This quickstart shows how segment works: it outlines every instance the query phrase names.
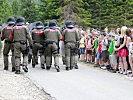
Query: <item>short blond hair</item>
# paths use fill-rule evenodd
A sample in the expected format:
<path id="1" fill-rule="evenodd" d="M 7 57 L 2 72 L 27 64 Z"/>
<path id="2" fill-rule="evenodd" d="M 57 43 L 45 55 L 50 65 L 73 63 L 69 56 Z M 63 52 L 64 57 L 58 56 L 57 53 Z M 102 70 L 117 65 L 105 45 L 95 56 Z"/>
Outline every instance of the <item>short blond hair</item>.
<path id="1" fill-rule="evenodd" d="M 124 35 L 126 34 L 127 27 L 126 26 L 122 26 L 121 29 L 121 34 Z"/>

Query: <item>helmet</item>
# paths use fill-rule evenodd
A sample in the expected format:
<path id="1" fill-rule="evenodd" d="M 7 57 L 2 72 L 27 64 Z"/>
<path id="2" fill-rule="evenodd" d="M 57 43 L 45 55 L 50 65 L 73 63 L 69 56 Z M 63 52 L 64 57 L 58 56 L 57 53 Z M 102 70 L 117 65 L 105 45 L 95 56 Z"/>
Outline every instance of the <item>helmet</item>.
<path id="1" fill-rule="evenodd" d="M 25 18 L 23 17 L 18 17 L 16 21 L 16 25 L 19 26 L 21 26 L 25 24 Z"/>
<path id="2" fill-rule="evenodd" d="M 49 27 L 52 28 L 56 27 L 57 25 L 56 21 L 55 20 L 51 20 L 49 23 Z"/>
<path id="3" fill-rule="evenodd" d="M 36 22 L 35 28 L 38 29 L 43 29 L 44 28 L 44 24 L 40 21 L 38 22 Z"/>
<path id="4" fill-rule="evenodd" d="M 65 22 L 65 26 L 68 28 L 74 28 L 73 22 L 70 20 L 69 20 Z"/>
<path id="5" fill-rule="evenodd" d="M 57 25 L 57 20 L 55 19 L 51 20 L 56 23 L 56 27 Z"/>
<path id="6" fill-rule="evenodd" d="M 49 23 L 47 21 L 45 24 L 44 22 L 44 27 L 45 29 L 49 27 Z"/>
<path id="7" fill-rule="evenodd" d="M 9 17 L 7 20 L 8 25 L 14 25 L 15 23 L 15 21 L 14 17 Z"/>

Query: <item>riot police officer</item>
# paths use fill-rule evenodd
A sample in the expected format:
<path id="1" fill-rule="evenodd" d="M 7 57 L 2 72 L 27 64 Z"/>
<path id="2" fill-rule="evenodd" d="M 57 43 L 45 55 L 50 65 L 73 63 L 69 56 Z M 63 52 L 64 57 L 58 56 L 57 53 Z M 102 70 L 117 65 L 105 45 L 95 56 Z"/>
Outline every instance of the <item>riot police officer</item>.
<path id="1" fill-rule="evenodd" d="M 65 46 L 65 50 L 66 64 L 66 70 L 73 69 L 71 68 L 75 67 L 75 62 L 74 61 L 75 57 L 74 52 L 75 54 L 76 42 L 79 41 L 80 38 L 78 34 L 78 31 L 75 29 L 72 21 L 68 20 L 67 22 L 66 20 L 65 26 L 66 24 L 66 29 L 63 31 L 62 36 L 63 34 L 62 40 L 64 40 Z"/>
<path id="2" fill-rule="evenodd" d="M 13 46 L 13 42 L 9 39 L 11 38 L 9 38 L 11 33 L 13 32 L 13 26 L 15 23 L 15 19 L 13 17 L 9 17 L 7 21 L 7 25 L 8 24 L 2 31 L 2 33 L 1 40 L 5 40 L 4 43 L 4 48 L 3 52 L 4 58 L 4 70 L 8 70 L 8 63 L 9 63 L 8 59 L 8 55 L 11 49 L 12 53 L 12 57 L 11 59 L 12 61 L 12 71 L 15 71 L 15 68 L 14 55 L 13 51 L 14 52 Z"/>
<path id="3" fill-rule="evenodd" d="M 23 24 L 25 24 L 25 19 L 23 17 L 19 17 L 18 19 L 17 17 L 16 23 L 13 29 L 13 32 L 10 36 L 11 40 L 12 38 L 14 42 L 14 50 L 15 62 L 16 72 L 14 73 L 18 74 L 22 73 L 20 71 L 21 59 L 21 55 L 22 53 L 23 61 L 23 65 L 22 63 L 23 69 L 26 73 L 27 71 L 28 73 L 28 67 L 27 69 L 28 62 L 28 58 L 27 53 L 28 55 L 27 45 L 27 41 L 28 39 L 31 49 L 32 47 L 32 40 L 28 30 L 27 31 L 27 27 Z"/>
<path id="4" fill-rule="evenodd" d="M 44 25 L 44 30 L 48 28 L 49 27 L 49 23 L 47 22 L 45 22 Z"/>
<path id="5" fill-rule="evenodd" d="M 61 38 L 61 34 L 60 31 L 55 27 L 57 26 L 55 21 L 53 19 L 51 22 L 50 20 L 49 27 L 49 28 L 44 31 L 45 35 L 45 39 L 47 44 L 47 47 L 45 51 L 46 55 L 46 68 L 48 71 L 51 67 L 52 59 L 52 53 L 54 57 L 54 65 L 57 71 L 59 72 L 59 60 L 58 56 L 59 58 L 58 51 L 58 44 Z"/>
<path id="6" fill-rule="evenodd" d="M 42 22 L 37 22 L 36 25 L 35 30 L 32 31 L 32 35 L 33 45 L 33 50 L 32 51 L 33 55 L 32 62 L 32 66 L 34 69 L 37 61 L 35 60 L 39 60 L 38 59 L 37 55 L 38 57 L 38 51 L 40 54 L 41 64 L 41 68 L 44 69 L 45 69 L 44 62 L 45 64 L 44 50 L 45 48 L 43 44 L 45 42 L 44 39 L 45 39 L 44 32 L 44 26 Z"/>

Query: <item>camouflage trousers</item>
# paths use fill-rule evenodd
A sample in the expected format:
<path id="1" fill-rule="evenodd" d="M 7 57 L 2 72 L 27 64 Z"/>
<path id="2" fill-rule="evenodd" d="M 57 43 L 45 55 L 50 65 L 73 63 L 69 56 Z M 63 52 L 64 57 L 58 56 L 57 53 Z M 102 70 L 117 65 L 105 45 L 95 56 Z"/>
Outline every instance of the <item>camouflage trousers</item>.
<path id="1" fill-rule="evenodd" d="M 15 64 L 16 70 L 20 70 L 21 59 L 21 55 L 23 58 L 22 65 L 27 66 L 28 64 L 28 54 L 27 45 L 25 44 L 20 44 L 19 42 L 15 42 L 17 43 L 14 43 L 14 52 L 15 60 Z"/>
<path id="2" fill-rule="evenodd" d="M 54 58 L 54 65 L 59 66 L 59 60 L 58 47 L 56 43 L 52 43 L 54 44 L 49 44 L 46 49 L 45 51 L 46 57 L 46 66 L 51 66 L 52 62 L 52 54 Z"/>
<path id="3" fill-rule="evenodd" d="M 9 63 L 8 57 L 9 55 L 10 49 L 12 53 L 11 62 L 12 60 L 12 67 L 15 67 L 15 63 L 14 54 L 14 48 L 12 43 L 8 43 L 8 42 L 4 44 L 3 54 L 4 58 L 4 66 L 8 67 Z"/>

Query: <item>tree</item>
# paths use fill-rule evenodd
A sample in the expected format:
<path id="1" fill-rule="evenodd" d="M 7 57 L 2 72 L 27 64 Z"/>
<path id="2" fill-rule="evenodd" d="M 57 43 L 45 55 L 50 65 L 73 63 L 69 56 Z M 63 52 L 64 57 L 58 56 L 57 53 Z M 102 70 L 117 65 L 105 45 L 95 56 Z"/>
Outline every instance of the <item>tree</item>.
<path id="1" fill-rule="evenodd" d="M 16 17 L 21 16 L 21 10 L 20 12 L 21 7 L 21 3 L 20 0 L 13 0 L 12 4 L 13 16 Z"/>
<path id="2" fill-rule="evenodd" d="M 49 21 L 53 19 L 59 20 L 57 21 L 60 22 L 61 10 L 61 4 L 60 6 L 61 2 L 60 0 L 41 0 L 40 7 L 40 12 L 41 18 L 40 16 L 41 20 L 43 20 L 45 22 Z"/>
<path id="3" fill-rule="evenodd" d="M 90 10 L 88 9 L 89 5 L 85 0 L 83 3 L 83 0 L 72 0 L 74 1 L 68 0 L 63 0 L 62 5 L 62 10 L 63 8 L 62 13 L 62 19 L 66 20 L 70 19 L 74 21 L 76 23 L 85 27 L 86 27 L 90 26 L 91 22 L 90 24 L 91 13 L 90 15 Z"/>
<path id="4" fill-rule="evenodd" d="M 38 9 L 38 7 L 36 3 L 34 2 L 36 1 L 28 0 L 20 0 L 21 4 L 21 9 L 20 7 L 21 15 L 26 18 L 26 21 L 31 22 L 37 21 L 37 16 L 38 18 L 39 12 L 37 11 Z"/>
<path id="5" fill-rule="evenodd" d="M 6 22 L 6 21 L 8 17 L 13 15 L 12 8 L 11 4 L 6 0 L 2 0 L 1 2 L 0 0 L 0 19 L 2 23 Z"/>

